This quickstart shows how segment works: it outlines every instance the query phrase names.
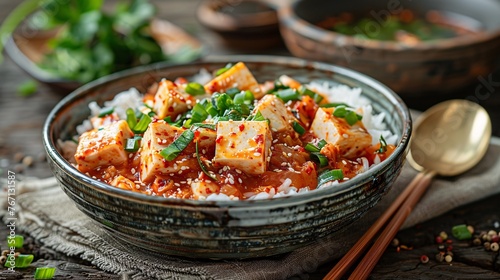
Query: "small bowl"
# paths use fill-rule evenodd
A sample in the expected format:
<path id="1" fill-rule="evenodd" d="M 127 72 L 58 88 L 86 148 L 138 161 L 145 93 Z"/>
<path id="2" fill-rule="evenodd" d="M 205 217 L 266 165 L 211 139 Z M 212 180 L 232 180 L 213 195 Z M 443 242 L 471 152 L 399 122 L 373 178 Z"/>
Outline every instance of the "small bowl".
<path id="1" fill-rule="evenodd" d="M 219 35 L 225 45 L 231 48 L 242 50 L 262 50 L 274 47 L 283 43 L 279 30 L 278 16 L 275 7 L 266 1 L 260 0 L 243 0 L 239 1 L 221 0 L 204 0 L 198 6 L 196 15 L 198 20 L 203 26 Z"/>
<path id="2" fill-rule="evenodd" d="M 50 166 L 62 189 L 75 203 L 79 209 L 126 244 L 165 254 L 196 258 L 253 258 L 285 253 L 307 245 L 335 232 L 357 220 L 379 201 L 388 190 L 400 172 L 404 161 L 411 132 L 411 119 L 407 107 L 395 93 L 380 83 L 362 74 L 336 66 L 288 57 L 264 56 L 215 56 L 203 61 L 180 65 L 159 64 L 137 68 L 108 76 L 85 85 L 64 98 L 50 113 L 43 128 L 43 140 Z M 206 201 L 175 199 L 147 195 L 117 188 L 93 179 L 80 172 L 64 158 L 56 143 L 58 139 L 69 139 L 76 134 L 75 127 L 89 116 L 88 102 L 95 101 L 101 105 L 119 92 L 135 87 L 140 91 L 144 91 L 153 83 L 163 78 L 172 79 L 181 76 L 188 78 L 198 73 L 201 68 L 212 71 L 238 61 L 244 62 L 259 82 L 274 80 L 278 74 L 287 74 L 302 82 L 318 80 L 361 88 L 364 96 L 370 100 L 375 112 L 385 112 L 388 129 L 398 136 L 397 148 L 387 159 L 363 173 L 333 188 L 324 188 L 296 195 L 265 200 L 223 201 Z"/>
<path id="3" fill-rule="evenodd" d="M 291 4 L 282 5 L 279 10 L 281 33 L 287 47 L 293 55 L 304 58 L 330 62 L 353 69 L 377 79 L 403 96 L 421 96 L 426 92 L 450 92 L 471 84 L 480 76 L 488 76 L 496 65 L 496 59 L 500 57 L 500 17 L 500 2 L 493 0 L 480 0 L 472 2 L 465 0 L 450 0 L 436 1 L 428 0 L 403 2 L 379 0 L 372 1 L 358 0 L 337 2 L 316 0 L 295 0 Z M 395 14 L 403 8 L 422 15 L 431 10 L 445 13 L 458 23 L 480 28 L 483 30 L 474 34 L 410 45 L 394 42 L 363 39 L 345 35 L 318 27 L 317 23 L 330 16 L 337 16 L 346 12 L 356 15 L 371 15 L 374 24 L 382 24 L 385 17 L 389 14 Z"/>
<path id="4" fill-rule="evenodd" d="M 45 84 L 54 90 L 66 94 L 74 90 L 82 85 L 80 82 L 66 79 L 57 76 L 39 67 L 38 64 L 49 50 L 48 43 L 57 35 L 57 31 L 42 31 L 32 30 L 22 27 L 17 30 L 6 42 L 5 46 L 5 50 L 8 56 L 24 71 L 33 78 L 41 83 Z M 197 59 L 204 52 L 201 43 L 196 39 L 189 35 L 183 30 L 175 25 L 167 21 L 158 19 L 154 19 L 151 23 L 151 32 L 156 41 L 161 45 L 167 55 L 171 55 L 175 58 L 175 52 L 187 47 L 192 51 L 194 55 L 191 60 Z"/>

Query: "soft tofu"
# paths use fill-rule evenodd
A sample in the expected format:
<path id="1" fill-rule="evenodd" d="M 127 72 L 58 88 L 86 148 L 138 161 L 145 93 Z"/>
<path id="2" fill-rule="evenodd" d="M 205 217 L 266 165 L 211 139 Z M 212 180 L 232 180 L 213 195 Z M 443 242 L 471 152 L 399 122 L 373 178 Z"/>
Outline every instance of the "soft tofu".
<path id="1" fill-rule="evenodd" d="M 149 182 L 155 179 L 156 175 L 169 175 L 173 173 L 179 174 L 178 173 L 188 169 L 192 164 L 192 160 L 179 157 L 171 161 L 167 160 L 160 155 L 161 151 L 168 146 L 177 138 L 181 135 L 184 129 L 173 126 L 163 121 L 151 122 L 148 128 L 144 134 L 141 144 L 141 153 L 140 174 L 142 182 Z"/>
<path id="2" fill-rule="evenodd" d="M 214 161 L 215 165 L 227 166 L 238 169 L 249 174 L 261 174 L 266 171 L 267 163 L 267 159 L 270 153 L 270 149 L 272 137 L 267 121 L 222 121 L 217 123 L 217 132 L 216 147 Z"/>
<path id="3" fill-rule="evenodd" d="M 159 119 L 162 119 L 168 116 L 172 117 L 174 120 L 176 116 L 185 112 L 190 108 L 190 104 L 195 104 L 195 98 L 187 94 L 182 93 L 173 82 L 165 79 L 164 79 L 158 84 L 158 89 L 154 97 L 153 109 Z"/>
<path id="4" fill-rule="evenodd" d="M 121 120 L 104 126 L 99 129 L 94 129 L 84 133 L 80 136 L 78 146 L 74 157 L 79 168 L 82 172 L 86 172 L 101 166 L 117 166 L 123 164 L 127 159 L 129 154 L 123 149 L 127 139 L 133 137 L 134 133 L 130 129 L 126 121 Z"/>
<path id="5" fill-rule="evenodd" d="M 272 94 L 268 94 L 261 99 L 256 105 L 254 110 L 255 112 L 260 111 L 263 117 L 269 120 L 270 124 L 271 130 L 275 132 L 293 131 L 292 122 L 296 119 L 293 114 L 289 111 L 281 99 Z"/>
<path id="6" fill-rule="evenodd" d="M 222 74 L 216 77 L 204 86 L 206 91 L 211 94 L 217 92 L 224 92 L 229 89 L 233 88 L 237 88 L 243 91 L 248 90 L 252 92 L 257 99 L 263 96 L 264 94 L 260 87 L 260 86 L 253 75 L 243 62 L 239 62 Z"/>
<path id="7" fill-rule="evenodd" d="M 365 149 L 371 145 L 372 140 L 371 136 L 360 121 L 351 126 L 344 119 L 333 116 L 333 109 L 319 108 L 311 125 L 311 129 L 318 138 L 323 139 L 329 143 L 339 146 L 339 151 L 342 156 L 348 158 L 355 158 L 361 154 Z"/>
<path id="8" fill-rule="evenodd" d="M 191 187 L 194 199 L 199 199 L 203 197 L 205 198 L 209 196 L 210 194 L 219 193 L 220 189 L 220 187 L 215 183 L 209 180 L 203 180 L 201 181 L 196 181 L 191 183 Z"/>
<path id="9" fill-rule="evenodd" d="M 301 83 L 290 77 L 286 75 L 283 75 L 279 77 L 278 80 L 284 85 L 294 89 L 299 89 L 301 85 Z"/>

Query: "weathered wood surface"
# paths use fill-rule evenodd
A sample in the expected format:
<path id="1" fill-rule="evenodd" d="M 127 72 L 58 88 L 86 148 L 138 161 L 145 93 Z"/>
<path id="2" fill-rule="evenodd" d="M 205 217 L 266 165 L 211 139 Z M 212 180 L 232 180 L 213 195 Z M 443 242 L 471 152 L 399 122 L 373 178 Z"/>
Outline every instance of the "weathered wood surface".
<path id="1" fill-rule="evenodd" d="M 500 279 L 500 264 L 498 253 L 484 251 L 482 247 L 472 246 L 467 242 L 453 242 L 454 259 L 452 263 L 436 262 L 434 256 L 438 251 L 433 237 L 443 231 L 450 233 L 452 225 L 464 223 L 471 224 L 478 230 L 493 230 L 495 222 L 500 222 L 500 194 L 476 203 L 462 207 L 418 226 L 399 232 L 398 237 L 403 245 L 413 246 L 413 250 L 402 250 L 398 252 L 392 247 L 387 250 L 371 275 L 371 279 Z M 6 170 L 15 170 L 21 166 L 15 160 L 16 154 L 21 153 L 35 158 L 35 163 L 32 167 L 24 168 L 22 174 L 26 176 L 46 177 L 51 175 L 48 164 L 38 157 L 44 154 L 41 138 L 41 128 L 46 116 L 55 104 L 62 98 L 61 94 L 53 92 L 47 87 L 41 85 L 36 94 L 26 98 L 16 95 L 16 89 L 19 84 L 29 78 L 8 57 L 0 67 L 0 165 L 2 176 L 6 176 Z M 35 266 L 48 265 L 57 267 L 57 275 L 54 279 L 120 279 L 120 277 L 104 272 L 81 260 L 61 255 L 31 240 L 27 245 L 37 258 L 33 267 L 12 274 L 0 268 L 0 279 L 31 279 Z M 478 78 L 478 83 L 452 95 L 428 94 L 421 98 L 404 98 L 409 107 L 422 110 L 443 99 L 475 97 L 480 100 L 480 104 L 487 108 L 492 118 L 494 135 L 500 136 L 500 110 L 495 108 L 500 108 L 500 70 L 488 77 Z M 157 1 L 159 15 L 177 24 L 196 36 L 207 46 L 208 54 L 234 54 L 242 52 L 225 48 L 217 36 L 203 29 L 195 19 L 195 10 L 199 1 L 191 0 Z M 298 275 L 295 279 L 321 279 L 333 265 L 325 264 L 310 274 Z M 0 19 L 4 18 L 19 1 L 0 1 Z M 281 47 L 263 52 L 271 54 L 287 54 L 286 48 Z M 4 240 L 7 233 L 7 227 L 0 227 L 0 240 Z M 418 259 L 424 254 L 430 257 L 429 263 L 421 264 Z M 481 85 L 490 93 L 478 95 L 476 88 Z M 485 81 L 489 84 L 488 88 L 484 85 Z"/>

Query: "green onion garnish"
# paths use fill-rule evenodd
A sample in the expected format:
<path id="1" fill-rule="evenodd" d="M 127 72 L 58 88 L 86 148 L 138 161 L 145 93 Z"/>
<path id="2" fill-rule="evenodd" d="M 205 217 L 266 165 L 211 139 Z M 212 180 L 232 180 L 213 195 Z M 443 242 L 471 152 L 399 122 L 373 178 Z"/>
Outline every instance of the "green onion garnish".
<path id="1" fill-rule="evenodd" d="M 311 143 L 307 143 L 304 148 L 306 148 L 304 149 L 310 152 L 320 152 L 320 148 L 319 148 L 313 144 Z"/>
<path id="2" fill-rule="evenodd" d="M 333 114 L 336 117 L 342 118 L 345 117 L 348 111 L 347 111 L 346 107 L 341 105 L 342 106 L 339 106 L 335 107 Z"/>
<path id="3" fill-rule="evenodd" d="M 341 180 L 344 178 L 342 169 L 332 169 L 334 170 L 329 170 L 322 173 L 318 176 L 318 185 L 320 185 L 329 181 L 332 181 Z"/>
<path id="4" fill-rule="evenodd" d="M 206 93 L 204 88 L 203 85 L 200 84 L 195 82 L 191 82 L 189 83 L 188 83 L 185 89 L 186 93 L 187 93 L 193 96 L 200 95 L 202 95 Z"/>
<path id="5" fill-rule="evenodd" d="M 25 268 L 29 266 L 32 262 L 34 258 L 35 257 L 31 254 L 21 254 L 16 257 L 15 258 L 14 266 L 17 268 Z M 10 268 L 8 267 L 13 267 L 11 261 L 7 260 L 4 266 Z"/>
<path id="6" fill-rule="evenodd" d="M 151 117 L 146 114 L 142 113 L 141 117 L 138 123 L 132 128 L 131 128 L 134 133 L 141 134 L 145 132 L 147 130 L 148 126 L 152 121 Z"/>
<path id="7" fill-rule="evenodd" d="M 295 121 L 292 124 L 293 128 L 299 135 L 303 135 L 306 131 L 306 129 L 299 123 Z"/>
<path id="8" fill-rule="evenodd" d="M 383 153 L 385 153 L 387 150 L 387 143 L 383 136 L 381 134 L 379 140 L 380 146 L 379 148 L 376 152 L 380 154 Z"/>
<path id="9" fill-rule="evenodd" d="M 104 117 L 113 113 L 114 111 L 114 107 L 110 107 L 108 108 L 104 108 L 99 112 L 98 117 Z"/>
<path id="10" fill-rule="evenodd" d="M 228 89 L 224 92 L 227 94 L 232 97 L 233 97 L 237 94 L 241 92 L 241 90 L 236 87 Z"/>
<path id="11" fill-rule="evenodd" d="M 9 247 L 22 248 L 23 246 L 24 241 L 24 237 L 21 235 L 15 235 L 13 236 L 8 236 L 7 241 Z"/>
<path id="12" fill-rule="evenodd" d="M 125 147 L 125 151 L 130 152 L 136 152 L 139 148 L 140 145 L 139 144 L 142 137 L 138 136 L 135 136 L 135 137 L 127 139 Z"/>
<path id="13" fill-rule="evenodd" d="M 55 267 L 37 267 L 35 271 L 34 278 L 36 280 L 48 279 L 52 279 L 54 276 L 56 269 Z"/>
<path id="14" fill-rule="evenodd" d="M 136 126 L 137 122 L 137 118 L 135 112 L 132 108 L 128 108 L 126 111 L 126 120 L 129 126 L 129 128 L 133 129 Z"/>
<path id="15" fill-rule="evenodd" d="M 327 141 L 323 139 L 321 139 L 318 143 L 318 145 L 317 145 L 319 149 L 322 149 L 327 143 Z"/>
<path id="16" fill-rule="evenodd" d="M 313 98 L 313 100 L 317 103 L 321 102 L 323 100 L 323 96 L 320 95 L 313 91 L 302 85 L 301 85 L 298 90 L 300 94 L 309 96 L 309 97 Z"/>
<path id="17" fill-rule="evenodd" d="M 214 181 L 217 181 L 217 179 L 215 178 L 210 174 L 201 160 L 198 147 L 198 141 L 196 141 L 195 144 L 195 150 L 198 163 L 203 172 L 204 173 L 211 179 Z"/>
<path id="18" fill-rule="evenodd" d="M 209 115 L 209 114 L 205 109 L 203 106 L 198 103 L 193 107 L 193 108 L 191 111 L 191 119 L 190 119 L 183 125 L 187 128 L 191 126 L 192 124 L 197 123 L 204 122 L 202 121 L 206 120 Z"/>
<path id="19" fill-rule="evenodd" d="M 348 111 L 344 117 L 348 124 L 352 126 L 353 125 L 357 122 L 358 122 L 358 115 L 353 111 Z"/>
<path id="20" fill-rule="evenodd" d="M 231 63 L 227 63 L 225 67 L 219 69 L 215 72 L 215 76 L 218 76 L 229 70 L 233 65 Z"/>
<path id="21" fill-rule="evenodd" d="M 319 164 L 320 167 L 324 167 L 328 165 L 328 158 L 322 154 L 318 152 L 311 152 L 310 156 L 312 160 Z"/>
<path id="22" fill-rule="evenodd" d="M 263 116 L 260 111 L 258 111 L 254 114 L 256 115 L 250 116 L 248 117 L 247 120 L 252 121 L 264 121 L 266 120 Z"/>
<path id="23" fill-rule="evenodd" d="M 339 106 L 350 107 L 352 107 L 345 103 L 328 103 L 326 104 L 321 104 L 320 107 L 324 108 L 339 107 Z"/>
<path id="24" fill-rule="evenodd" d="M 212 130 L 216 130 L 216 126 L 215 124 L 207 123 L 195 123 L 191 125 L 194 127 L 200 128 L 204 128 Z"/>
<path id="25" fill-rule="evenodd" d="M 194 137 L 194 132 L 190 130 L 186 130 L 168 146 L 161 151 L 160 154 L 163 157 L 167 160 L 170 161 L 176 158 L 189 144 L 193 139 Z"/>
<path id="26" fill-rule="evenodd" d="M 290 89 L 285 89 L 276 91 L 275 94 L 278 97 L 284 101 L 285 103 L 289 101 L 300 100 L 300 94 L 297 90 L 289 88 Z"/>

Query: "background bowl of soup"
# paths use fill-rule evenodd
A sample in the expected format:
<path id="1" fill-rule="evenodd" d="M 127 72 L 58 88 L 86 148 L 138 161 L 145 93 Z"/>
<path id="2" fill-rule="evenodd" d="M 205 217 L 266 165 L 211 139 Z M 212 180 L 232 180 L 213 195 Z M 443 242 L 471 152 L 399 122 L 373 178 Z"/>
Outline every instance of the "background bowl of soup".
<path id="1" fill-rule="evenodd" d="M 450 92 L 471 84 L 480 76 L 488 76 L 498 64 L 500 41 L 500 2 L 493 0 L 481 0 L 473 2 L 461 0 L 432 1 L 428 0 L 418 1 L 378 0 L 374 1 L 358 0 L 338 2 L 327 2 L 319 0 L 297 0 L 288 5 L 283 5 L 279 10 L 281 33 L 290 52 L 296 56 L 304 58 L 330 62 L 351 68 L 373 77 L 404 96 L 418 96 L 426 92 Z"/>

